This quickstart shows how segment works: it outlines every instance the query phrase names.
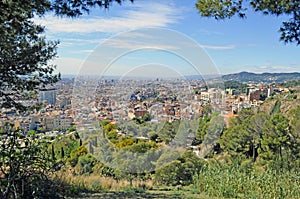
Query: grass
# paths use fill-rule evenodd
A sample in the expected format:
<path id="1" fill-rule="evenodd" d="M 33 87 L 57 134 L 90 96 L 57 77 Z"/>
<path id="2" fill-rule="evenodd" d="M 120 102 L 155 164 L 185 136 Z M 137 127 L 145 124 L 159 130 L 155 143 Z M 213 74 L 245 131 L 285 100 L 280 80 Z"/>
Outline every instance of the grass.
<path id="1" fill-rule="evenodd" d="M 205 194 L 200 192 L 192 187 L 183 187 L 155 186 L 152 180 L 142 181 L 134 180 L 132 183 L 132 187 L 130 187 L 130 182 L 127 180 L 120 180 L 118 181 L 108 177 L 103 177 L 95 175 L 86 176 L 78 175 L 73 175 L 71 170 L 67 171 L 57 172 L 54 178 L 60 180 L 60 184 L 64 185 L 64 188 L 67 190 L 64 196 L 66 198 L 83 198 L 87 199 L 92 198 L 145 198 L 167 198 L 165 199 L 188 198 L 192 199 L 195 198 L 213 198 L 208 196 Z"/>
<path id="2" fill-rule="evenodd" d="M 199 175 L 194 177 L 194 186 L 196 189 L 206 193 L 207 195 L 216 197 L 225 198 L 270 198 L 300 198 L 299 182 L 296 178 L 296 174 L 292 172 L 284 171 L 286 172 L 277 172 L 274 170 L 263 171 L 245 170 L 240 167 L 236 167 L 225 165 L 220 166 L 219 168 L 213 165 L 203 170 Z"/>
<path id="3" fill-rule="evenodd" d="M 118 181 L 110 177 L 103 177 L 99 175 L 73 175 L 73 173 L 71 169 L 67 171 L 65 170 L 64 170 L 57 172 L 53 178 L 58 179 L 64 184 L 66 184 L 70 187 L 74 187 L 79 190 L 82 191 L 86 190 L 87 191 L 93 192 L 114 191 L 126 191 L 126 188 L 130 187 L 130 181 L 126 180 L 118 180 Z M 148 189 L 152 189 L 153 185 L 153 181 L 151 180 L 143 181 L 137 180 L 133 180 L 132 183 L 132 188 L 136 189 L 137 190 Z M 127 192 L 131 191 L 132 190 L 127 190 Z"/>
<path id="4" fill-rule="evenodd" d="M 267 170 L 265 171 L 257 170 L 251 167 L 232 164 L 215 164 L 213 163 L 208 166 L 203 168 L 201 172 L 193 177 L 193 184 L 186 186 L 156 186 L 152 180 L 143 181 L 137 180 L 133 180 L 131 187 L 128 180 L 118 180 L 108 177 L 102 177 L 96 174 L 88 175 L 74 175 L 72 170 L 62 171 L 56 173 L 56 177 L 61 180 L 62 184 L 67 185 L 67 192 L 65 196 L 70 196 L 70 198 L 157 198 L 232 198 L 300 198 L 300 184 L 298 179 L 299 173 L 288 171 L 277 172 L 276 170 Z"/>
<path id="5" fill-rule="evenodd" d="M 132 188 L 126 188 L 125 190 L 121 191 L 110 191 L 94 193 L 83 193 L 75 197 L 71 197 L 74 198 L 92 199 L 101 198 L 129 198 L 150 199 L 154 198 L 157 199 L 161 198 L 168 199 L 179 199 L 183 198 L 192 199 L 213 199 L 213 197 L 210 197 L 204 194 L 198 193 L 192 193 L 191 191 L 187 190 L 159 190 L 161 189 L 146 190 L 143 192 L 136 192 L 136 189 Z"/>

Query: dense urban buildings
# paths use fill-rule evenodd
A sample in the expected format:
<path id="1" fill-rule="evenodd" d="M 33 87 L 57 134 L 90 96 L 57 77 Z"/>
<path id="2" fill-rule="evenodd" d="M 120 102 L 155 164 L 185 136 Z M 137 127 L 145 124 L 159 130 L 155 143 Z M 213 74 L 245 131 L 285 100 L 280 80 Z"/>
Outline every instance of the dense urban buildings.
<path id="1" fill-rule="evenodd" d="M 202 80 L 187 80 L 181 79 L 165 80 L 161 79 L 147 80 L 138 80 L 134 79 L 130 80 L 106 79 L 99 80 L 95 78 L 77 78 L 76 80 L 72 79 L 63 79 L 52 88 L 40 89 L 36 102 L 41 108 L 21 116 L 15 109 L 1 109 L 1 119 L 2 127 L 5 122 L 14 121 L 16 128 L 22 128 L 26 132 L 30 130 L 53 131 L 64 131 L 74 125 L 83 128 L 94 129 L 98 121 L 105 120 L 118 123 L 139 119 L 140 121 L 160 124 L 159 123 L 167 121 L 171 122 L 175 120 L 194 120 L 204 115 L 205 106 L 211 105 L 212 111 L 218 111 L 224 116 L 225 120 L 238 114 L 242 109 L 261 105 L 268 98 L 275 94 L 289 91 L 288 89 L 275 86 L 271 84 L 254 83 L 248 84 L 245 92 L 232 88 L 226 88 L 215 84 L 214 80 L 210 80 L 206 82 Z"/>

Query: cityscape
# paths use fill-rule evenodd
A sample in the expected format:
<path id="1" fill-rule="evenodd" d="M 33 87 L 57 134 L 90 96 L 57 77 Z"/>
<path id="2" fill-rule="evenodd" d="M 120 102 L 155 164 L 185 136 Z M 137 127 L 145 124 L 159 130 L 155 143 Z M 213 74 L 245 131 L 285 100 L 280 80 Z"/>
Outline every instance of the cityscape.
<path id="1" fill-rule="evenodd" d="M 0 199 L 6 199 L 137 198 L 177 199 L 182 198 L 197 199 L 250 198 L 281 199 L 300 198 L 300 58 L 299 54 L 300 36 L 300 1 L 280 0 L 251 0 L 247 1 L 221 0 L 195 0 L 191 1 L 173 0 L 156 1 L 142 0 L 13 0 L 0 0 Z"/>
<path id="2" fill-rule="evenodd" d="M 85 78 L 63 78 L 52 87 L 40 89 L 33 99 L 21 101 L 25 104 L 35 104 L 40 107 L 25 114 L 19 114 L 16 109 L 1 109 L 1 126 L 8 122 L 14 122 L 16 128 L 21 128 L 26 132 L 33 130 L 37 130 L 41 132 L 50 134 L 54 132 L 59 133 L 67 132 L 70 127 L 75 126 L 79 129 L 84 128 L 91 129 L 98 128 L 97 122 L 104 120 L 119 124 L 148 116 L 145 122 L 157 124 L 167 121 L 171 123 L 175 120 L 196 120 L 204 116 L 205 107 L 210 106 L 212 112 L 220 112 L 226 122 L 232 117 L 236 117 L 242 109 L 262 106 L 265 100 L 271 97 L 285 93 L 289 94 L 291 90 L 274 83 L 268 83 L 258 82 L 244 83 L 244 88 L 226 87 L 227 85 L 215 79 L 210 79 L 206 81 L 202 79 L 194 79 L 190 80 L 184 79 L 162 80 L 164 79 L 144 80 L 129 80 Z M 243 83 L 233 82 L 239 84 Z"/>

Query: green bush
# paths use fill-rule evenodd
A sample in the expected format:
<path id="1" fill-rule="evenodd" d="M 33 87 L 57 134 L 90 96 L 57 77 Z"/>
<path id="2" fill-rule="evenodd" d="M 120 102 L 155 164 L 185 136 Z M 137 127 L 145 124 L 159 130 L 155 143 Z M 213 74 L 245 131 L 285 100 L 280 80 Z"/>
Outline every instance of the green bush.
<path id="1" fill-rule="evenodd" d="M 91 173 L 93 172 L 93 168 L 95 165 L 97 161 L 96 160 L 91 154 L 88 154 L 84 156 L 80 156 L 78 159 L 78 165 L 82 170 L 82 174 L 87 173 Z"/>
<path id="2" fill-rule="evenodd" d="M 156 183 L 166 185 L 176 186 L 177 185 L 189 185 L 193 183 L 192 179 L 195 174 L 199 172 L 205 163 L 200 159 L 192 152 L 191 151 L 187 151 L 181 155 L 178 159 L 169 163 L 168 162 L 161 159 L 173 159 L 177 155 L 173 153 L 175 152 L 171 152 L 170 156 L 166 155 L 162 155 L 161 157 L 157 162 L 157 166 L 158 168 L 155 173 L 155 179 Z M 165 163 L 162 166 L 161 163 Z"/>
<path id="3" fill-rule="evenodd" d="M 84 156 L 88 153 L 87 149 L 83 146 L 81 146 L 77 148 L 72 151 L 70 155 L 70 158 L 68 158 L 67 162 L 73 167 L 77 165 L 79 157 Z"/>

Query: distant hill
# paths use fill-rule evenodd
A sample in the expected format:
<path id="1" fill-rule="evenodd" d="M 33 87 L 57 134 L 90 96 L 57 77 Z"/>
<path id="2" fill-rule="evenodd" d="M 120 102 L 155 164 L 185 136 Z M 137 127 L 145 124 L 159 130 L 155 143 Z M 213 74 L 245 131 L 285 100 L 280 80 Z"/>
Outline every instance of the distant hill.
<path id="1" fill-rule="evenodd" d="M 300 73 L 296 72 L 292 73 L 265 73 L 259 74 L 247 72 L 240 72 L 240 73 L 224 75 L 222 77 L 224 82 L 225 81 L 235 81 L 247 83 L 250 82 L 261 82 L 270 83 L 274 82 L 278 83 L 279 82 L 283 82 L 287 81 L 296 80 L 300 79 Z"/>

